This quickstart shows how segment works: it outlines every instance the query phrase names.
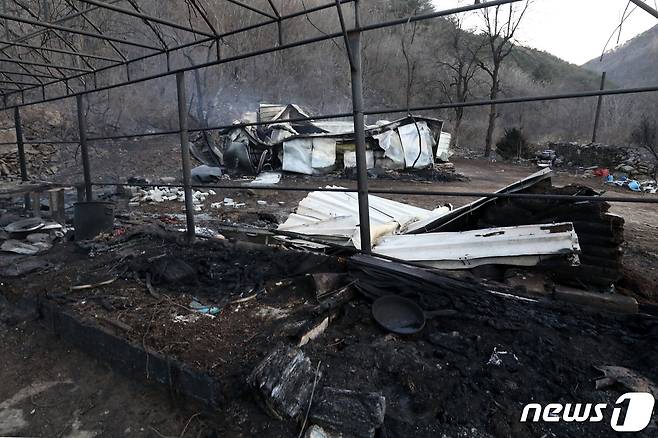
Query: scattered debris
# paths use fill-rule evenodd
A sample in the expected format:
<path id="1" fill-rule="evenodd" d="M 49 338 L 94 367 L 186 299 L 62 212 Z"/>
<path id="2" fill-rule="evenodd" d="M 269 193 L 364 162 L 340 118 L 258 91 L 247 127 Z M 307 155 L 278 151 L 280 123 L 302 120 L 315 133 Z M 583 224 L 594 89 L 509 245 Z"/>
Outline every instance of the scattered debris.
<path id="1" fill-rule="evenodd" d="M 217 315 L 222 310 L 218 307 L 214 306 L 210 306 L 204 305 L 195 299 L 190 302 L 189 307 L 195 311 L 199 313 L 204 314 L 211 316 Z"/>
<path id="2" fill-rule="evenodd" d="M 40 218 L 28 218 L 11 223 L 4 227 L 5 231 L 9 233 L 27 233 L 37 231 L 45 226 L 45 222 Z"/>
<path id="3" fill-rule="evenodd" d="M 517 369 L 519 365 L 519 360 L 517 356 L 513 353 L 508 351 L 500 350 L 496 347 L 494 347 L 494 351 L 492 352 L 491 356 L 487 362 L 487 366 L 488 365 L 499 367 L 503 367 L 509 371 L 513 371 Z"/>
<path id="4" fill-rule="evenodd" d="M 74 291 L 92 289 L 114 283 L 117 279 L 116 277 L 105 281 L 95 283 L 85 284 L 72 286 L 71 285 L 70 290 Z"/>
<path id="5" fill-rule="evenodd" d="M 254 186 L 263 185 L 274 185 L 279 183 L 281 179 L 282 175 L 280 172 L 261 172 L 255 179 L 248 184 Z"/>
<path id="6" fill-rule="evenodd" d="M 630 179 L 625 176 L 621 176 L 616 180 L 613 175 L 608 175 L 606 179 L 606 184 L 614 185 L 620 187 L 625 187 L 632 191 L 637 192 L 643 192 L 652 194 L 656 194 L 658 192 L 658 188 L 657 184 L 655 180 L 649 180 L 639 181 Z"/>

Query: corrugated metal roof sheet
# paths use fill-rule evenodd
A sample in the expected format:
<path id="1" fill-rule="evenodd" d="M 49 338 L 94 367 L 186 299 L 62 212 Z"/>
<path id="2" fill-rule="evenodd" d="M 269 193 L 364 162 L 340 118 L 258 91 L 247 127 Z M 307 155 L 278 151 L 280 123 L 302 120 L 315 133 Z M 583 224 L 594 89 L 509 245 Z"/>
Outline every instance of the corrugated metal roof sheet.
<path id="1" fill-rule="evenodd" d="M 485 264 L 502 264 L 524 266 L 533 266 L 543 259 L 559 256 L 566 256 L 576 263 L 580 248 L 577 236 L 571 223 L 559 223 L 557 224 L 530 225 L 511 227 L 495 228 L 458 232 L 431 233 L 412 235 L 390 235 L 383 237 L 373 247 L 374 253 L 409 261 L 419 262 L 434 267 L 445 269 L 468 269 Z"/>
<path id="2" fill-rule="evenodd" d="M 291 214 L 286 221 L 278 227 L 279 230 L 314 236 L 332 236 L 332 240 L 342 240 L 345 244 L 351 241 L 358 246 L 358 242 L 353 239 L 357 233 L 359 224 L 358 199 L 356 192 L 326 192 L 318 191 L 311 193 L 299 203 L 296 213 Z M 395 223 L 397 228 L 431 216 L 446 214 L 451 210 L 446 206 L 433 211 L 394 201 L 373 195 L 369 195 L 370 222 L 372 234 L 377 235 L 385 225 Z"/>

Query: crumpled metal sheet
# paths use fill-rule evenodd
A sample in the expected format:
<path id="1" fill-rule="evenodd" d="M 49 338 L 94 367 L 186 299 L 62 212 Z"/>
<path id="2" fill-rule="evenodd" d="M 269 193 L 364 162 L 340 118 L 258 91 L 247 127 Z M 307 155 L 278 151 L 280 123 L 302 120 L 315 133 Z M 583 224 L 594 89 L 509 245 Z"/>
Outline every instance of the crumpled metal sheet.
<path id="1" fill-rule="evenodd" d="M 373 253 L 384 255 L 398 259 L 417 262 L 429 266 L 441 269 L 469 269 L 486 264 L 498 264 L 522 266 L 533 266 L 548 258 L 561 257 L 568 259 L 573 265 L 578 263 L 577 255 L 580 251 L 579 242 L 572 223 L 559 223 L 496 228 L 491 228 L 460 232 L 431 233 L 410 235 L 390 235 L 383 237 L 373 246 Z"/>
<path id="2" fill-rule="evenodd" d="M 359 228 L 358 197 L 355 192 L 319 192 L 312 192 L 299 203 L 296 213 L 291 214 L 284 223 L 279 226 L 278 230 L 319 237 L 344 244 L 351 244 L 359 248 Z M 369 206 L 371 235 L 374 239 L 393 232 L 414 222 L 431 216 L 434 217 L 442 213 L 446 214 L 451 210 L 446 206 L 433 211 L 375 196 L 369 195 Z"/>

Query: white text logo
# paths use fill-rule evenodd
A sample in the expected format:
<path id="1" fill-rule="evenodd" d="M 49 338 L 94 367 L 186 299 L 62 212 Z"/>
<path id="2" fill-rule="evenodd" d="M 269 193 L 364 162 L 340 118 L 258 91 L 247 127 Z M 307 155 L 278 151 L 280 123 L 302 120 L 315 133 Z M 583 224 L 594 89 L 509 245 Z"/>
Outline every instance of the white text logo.
<path id="1" fill-rule="evenodd" d="M 596 404 L 588 403 L 551 403 L 544 406 L 536 403 L 530 403 L 523 408 L 520 422 L 537 422 L 541 421 L 548 422 L 601 422 L 606 418 L 604 414 L 609 405 L 603 403 Z M 620 432 L 637 432 L 646 428 L 650 423 L 655 401 L 654 397 L 648 393 L 626 393 L 617 399 L 613 408 L 610 423 L 612 430 Z"/>

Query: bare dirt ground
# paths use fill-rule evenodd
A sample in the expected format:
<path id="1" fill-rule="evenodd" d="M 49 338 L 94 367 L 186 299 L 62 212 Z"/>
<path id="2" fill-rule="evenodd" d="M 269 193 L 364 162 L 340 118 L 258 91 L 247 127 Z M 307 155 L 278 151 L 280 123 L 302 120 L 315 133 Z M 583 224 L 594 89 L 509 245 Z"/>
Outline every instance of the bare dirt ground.
<path id="1" fill-rule="evenodd" d="M 596 315 L 579 320 L 573 315 L 565 315 L 566 322 L 535 316 L 536 321 L 527 327 L 517 316 L 495 328 L 476 320 L 432 322 L 430 333 L 410 343 L 384 334 L 367 321 L 367 305 L 356 304 L 331 328 L 322 344 L 311 347 L 311 353 L 323 358 L 335 380 L 348 385 L 352 376 L 358 376 L 359 385 L 369 390 L 367 382 L 397 382 L 390 391 L 392 415 L 391 436 L 457 436 L 554 436 L 550 430 L 520 427 L 508 421 L 520 409 L 512 400 L 533 399 L 535 386 L 546 389 L 544 396 L 569 400 L 575 396 L 602 397 L 577 386 L 596 377 L 590 366 L 596 363 L 617 363 L 633 368 L 650 368 L 656 357 L 642 331 L 658 333 L 657 329 L 640 325 L 617 339 L 615 323 L 596 325 Z M 104 365 L 70 348 L 52 336 L 42 322 L 27 320 L 5 321 L 0 329 L 0 436 L 114 437 L 119 436 L 187 437 L 202 436 L 292 436 L 297 432 L 247 409 L 242 401 L 230 406 L 221 425 L 211 424 L 212 415 L 195 406 L 173 406 L 166 393 L 122 377 Z M 637 289 L 638 297 L 652 303 L 658 282 L 658 209 L 652 204 L 614 204 L 611 211 L 624 217 L 627 245 L 624 261 L 628 274 L 624 286 Z M 238 192 L 218 189 L 206 202 L 205 214 L 198 216 L 200 225 L 235 224 L 270 227 L 293 211 L 306 192 Z M 471 180 L 446 183 L 371 180 L 372 188 L 410 188 L 453 191 L 492 191 L 535 172 L 534 168 L 479 161 L 456 160 L 457 169 Z M 473 361 L 473 353 L 485 363 L 494 346 L 507 346 L 521 357 L 521 369 L 488 371 Z M 554 178 L 554 185 L 583 184 L 616 196 L 633 197 L 649 196 L 604 186 L 600 180 L 559 173 Z M 457 206 L 472 200 L 467 198 L 408 195 L 390 198 L 429 208 L 449 202 Z M 174 202 L 121 210 L 137 220 L 144 214 L 163 215 L 182 214 L 180 203 Z M 485 417 L 479 430 L 411 426 L 412 419 L 435 420 L 448 424 L 465 424 L 478 415 Z M 282 184 L 325 186 L 331 179 L 292 177 L 283 179 Z M 210 204 L 228 197 L 247 204 L 239 209 L 209 209 Z M 15 292 L 31 288 L 31 280 L 8 283 L 1 279 L 3 288 L 9 287 Z M 346 356 L 360 363 L 359 368 L 341 369 Z M 459 401 L 473 393 L 479 394 L 478 403 L 465 405 Z M 231 348 L 243 348 L 250 335 L 244 332 Z M 85 278 L 53 279 L 52 285 L 89 280 Z M 562 430 L 561 436 L 583 436 L 584 429 Z M 82 254 L 69 253 L 69 264 L 84 263 Z M 589 431 L 605 437 L 608 430 L 599 428 Z M 351 187 L 355 181 L 342 180 L 335 184 Z M 97 269 L 103 265 L 100 259 L 88 267 Z M 267 337 L 253 342 L 268 344 L 273 339 Z M 184 355 L 187 350 L 179 344 L 175 352 Z M 524 345 L 536 342 L 532 349 L 523 352 Z M 44 288 L 44 282 L 34 279 L 35 287 Z M 174 220 L 182 225 L 185 219 L 177 215 Z M 582 359 L 598 353 L 600 357 L 590 360 Z M 544 324 L 550 328 L 535 336 Z M 267 205 L 258 205 L 257 200 L 267 200 Z M 215 341 L 200 345 L 219 346 Z M 135 325 L 139 333 L 147 328 Z M 258 417 L 245 416 L 245 410 Z M 249 417 L 254 424 L 243 423 Z M 242 311 L 249 313 L 249 304 Z"/>

